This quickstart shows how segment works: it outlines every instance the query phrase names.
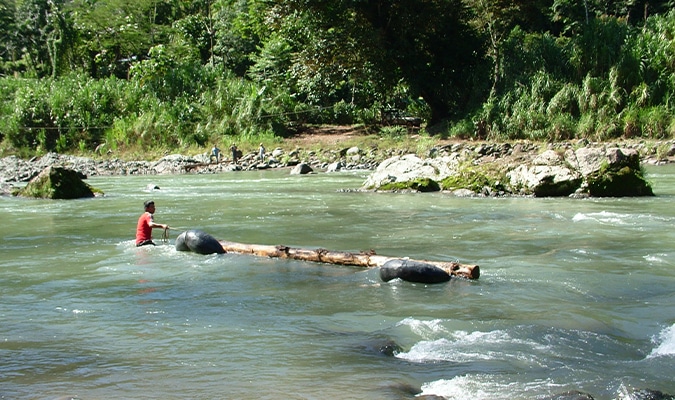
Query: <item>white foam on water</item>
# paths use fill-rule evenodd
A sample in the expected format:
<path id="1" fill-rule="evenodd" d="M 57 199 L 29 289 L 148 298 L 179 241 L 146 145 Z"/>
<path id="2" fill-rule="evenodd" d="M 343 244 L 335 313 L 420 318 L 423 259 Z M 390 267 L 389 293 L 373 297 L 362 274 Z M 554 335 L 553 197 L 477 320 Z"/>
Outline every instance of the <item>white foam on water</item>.
<path id="1" fill-rule="evenodd" d="M 652 350 L 652 352 L 646 358 L 651 358 L 665 356 L 675 356 L 675 323 L 673 325 L 661 331 L 658 338 L 655 339 L 655 343 L 658 343 L 658 346 Z"/>
<path id="2" fill-rule="evenodd" d="M 493 385 L 486 383 L 491 381 L 489 376 L 459 376 L 452 379 L 446 380 L 445 379 L 427 383 L 421 387 L 422 391 L 418 396 L 433 395 L 442 396 L 449 400 L 460 399 L 489 399 L 494 393 Z"/>
<path id="3" fill-rule="evenodd" d="M 593 213 L 578 213 L 571 219 L 575 222 L 588 221 L 594 221 L 602 224 L 619 225 L 623 225 L 627 223 L 627 219 L 632 215 L 627 214 L 623 214 L 604 211 Z"/>
<path id="4" fill-rule="evenodd" d="M 427 321 L 415 319 L 415 318 L 410 317 L 405 319 L 398 323 L 399 326 L 408 326 L 412 332 L 421 337 L 426 338 L 430 338 L 434 337 L 437 333 L 447 333 L 447 331 L 442 324 L 443 321 L 439 319 L 431 320 Z"/>
<path id="5" fill-rule="evenodd" d="M 668 254 L 662 253 L 658 253 L 656 254 L 648 254 L 643 257 L 646 261 L 653 263 L 667 263 L 668 258 Z"/>
<path id="6" fill-rule="evenodd" d="M 487 361 L 492 360 L 506 360 L 521 365 L 537 365 L 541 363 L 537 359 L 538 355 L 548 353 L 548 347 L 531 340 L 514 338 L 506 331 L 500 330 L 485 332 L 478 331 L 470 332 L 462 331 L 446 332 L 443 338 L 422 340 L 412 346 L 408 352 L 400 352 L 396 357 L 418 363 L 443 361 L 460 362 Z"/>
<path id="7" fill-rule="evenodd" d="M 549 380 L 541 381 L 541 380 L 529 383 L 515 382 L 499 382 L 499 377 L 487 374 L 479 374 L 477 375 L 470 375 L 458 376 L 451 379 L 444 379 L 427 383 L 421 387 L 422 392 L 416 396 L 428 396 L 432 395 L 441 396 L 446 399 L 451 400 L 479 399 L 488 400 L 495 400 L 519 398 L 528 398 L 532 392 L 538 390 L 547 391 L 555 385 Z"/>

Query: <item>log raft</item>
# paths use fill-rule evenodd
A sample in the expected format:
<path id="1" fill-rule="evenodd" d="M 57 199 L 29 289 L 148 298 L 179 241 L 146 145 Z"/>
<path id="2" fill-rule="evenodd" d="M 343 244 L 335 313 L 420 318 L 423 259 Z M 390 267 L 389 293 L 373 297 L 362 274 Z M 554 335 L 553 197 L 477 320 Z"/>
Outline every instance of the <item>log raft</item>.
<path id="1" fill-rule="evenodd" d="M 387 261 L 402 259 L 399 257 L 391 257 L 378 255 L 373 251 L 356 253 L 318 249 L 295 248 L 282 245 L 273 246 L 267 245 L 248 244 L 218 240 L 226 253 L 250 254 L 263 257 L 281 258 L 315 262 L 354 266 L 370 268 L 383 266 Z M 442 269 L 452 276 L 470 279 L 478 279 L 480 275 L 479 265 L 463 264 L 456 262 L 448 262 L 424 260 L 411 260 L 417 262 L 429 264 Z"/>

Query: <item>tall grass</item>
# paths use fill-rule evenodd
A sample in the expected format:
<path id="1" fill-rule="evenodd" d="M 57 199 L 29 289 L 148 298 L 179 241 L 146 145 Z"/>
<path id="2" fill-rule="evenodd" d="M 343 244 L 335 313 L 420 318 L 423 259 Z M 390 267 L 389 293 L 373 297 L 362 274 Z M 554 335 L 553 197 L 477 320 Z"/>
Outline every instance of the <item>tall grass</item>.
<path id="1" fill-rule="evenodd" d="M 3 113 L 0 122 L 3 138 L 2 148 L 5 152 L 20 149 L 30 149 L 35 155 L 50 151 L 62 152 L 101 149 L 120 151 L 133 149 L 141 151 L 159 147 L 167 149 L 184 149 L 192 146 L 203 147 L 209 143 L 247 140 L 253 142 L 285 135 L 296 104 L 287 92 L 259 85 L 243 79 L 229 76 L 224 79 L 214 80 L 212 87 L 204 86 L 205 79 L 196 84 L 202 91 L 199 96 L 194 96 L 195 90 L 187 90 L 185 96 L 168 96 L 165 90 L 159 96 L 146 85 L 139 85 L 137 81 L 127 81 L 111 78 L 104 80 L 94 80 L 81 75 L 72 75 L 61 79 L 23 80 L 19 86 L 14 79 L 3 78 L 0 95 Z"/>
<path id="2" fill-rule="evenodd" d="M 643 27 L 631 28 L 623 21 L 610 18 L 598 18 L 588 25 L 579 37 L 552 41 L 548 35 L 528 34 L 516 27 L 505 42 L 505 75 L 498 94 L 484 103 L 482 108 L 474 113 L 473 120 L 477 121 L 485 137 L 499 140 L 522 139 L 547 140 L 564 140 L 583 137 L 593 140 L 608 140 L 620 137 L 632 138 L 639 137 L 658 139 L 673 138 L 675 121 L 675 47 L 671 45 L 675 39 L 675 10 L 666 15 L 650 17 Z"/>

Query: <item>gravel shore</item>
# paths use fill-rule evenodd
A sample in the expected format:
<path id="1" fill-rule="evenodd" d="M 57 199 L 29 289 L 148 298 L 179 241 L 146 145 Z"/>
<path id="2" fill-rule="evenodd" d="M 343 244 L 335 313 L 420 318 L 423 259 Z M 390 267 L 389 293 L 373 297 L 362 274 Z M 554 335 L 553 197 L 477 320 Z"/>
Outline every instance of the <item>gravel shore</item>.
<path id="1" fill-rule="evenodd" d="M 11 156 L 0 159 L 0 183 L 3 195 L 9 193 L 12 187 L 27 182 L 49 166 L 58 166 L 74 170 L 86 177 L 93 176 L 182 174 L 221 173 L 235 171 L 293 167 L 302 164 L 309 165 L 314 171 L 363 170 L 374 170 L 383 160 L 396 155 L 401 155 L 406 151 L 395 149 L 360 148 L 354 147 L 314 151 L 298 149 L 288 150 L 281 147 L 271 150 L 264 161 L 259 160 L 255 152 L 247 153 L 235 164 L 227 160 L 217 163 L 211 163 L 207 153 L 192 155 L 167 155 L 156 161 L 125 161 L 111 157 L 92 158 L 52 153 L 28 159 Z M 658 142 L 644 142 L 591 143 L 582 141 L 571 143 L 546 144 L 529 142 L 507 143 L 488 143 L 466 142 L 441 143 L 428 151 L 427 157 L 435 157 L 460 152 L 473 154 L 478 162 L 522 163 L 547 149 L 562 149 L 584 147 L 616 147 L 636 149 L 639 153 L 643 164 L 658 165 L 675 162 L 675 140 Z"/>

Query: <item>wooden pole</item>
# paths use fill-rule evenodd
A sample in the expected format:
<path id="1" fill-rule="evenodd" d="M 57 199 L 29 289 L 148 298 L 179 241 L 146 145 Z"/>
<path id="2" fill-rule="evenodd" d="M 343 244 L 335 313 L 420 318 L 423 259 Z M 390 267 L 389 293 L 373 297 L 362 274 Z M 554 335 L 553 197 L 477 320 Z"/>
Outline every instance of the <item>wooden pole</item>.
<path id="1" fill-rule="evenodd" d="M 246 244 L 227 241 L 218 241 L 226 252 L 230 253 L 249 254 L 264 257 L 282 258 L 316 262 L 364 267 L 369 268 L 383 266 L 387 261 L 401 259 L 397 257 L 391 257 L 376 255 L 374 251 L 357 253 L 327 250 L 323 249 L 312 249 L 294 248 L 282 245 L 275 246 L 267 245 Z M 478 265 L 462 264 L 455 262 L 447 262 L 423 260 L 412 260 L 418 262 L 430 264 L 442 269 L 452 276 L 470 279 L 478 279 L 480 275 L 480 269 Z"/>

